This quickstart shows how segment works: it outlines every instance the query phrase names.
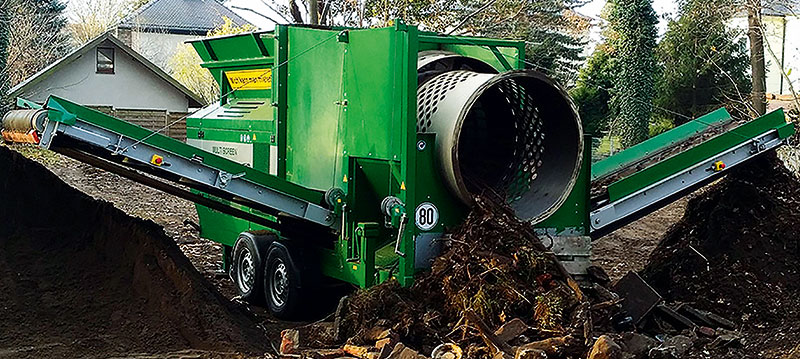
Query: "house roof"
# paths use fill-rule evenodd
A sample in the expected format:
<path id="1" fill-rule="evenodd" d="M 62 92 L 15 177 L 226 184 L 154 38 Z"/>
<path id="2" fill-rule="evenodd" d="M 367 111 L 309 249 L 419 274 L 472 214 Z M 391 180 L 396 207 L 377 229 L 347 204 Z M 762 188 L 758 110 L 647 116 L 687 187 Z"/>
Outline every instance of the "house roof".
<path id="1" fill-rule="evenodd" d="M 191 91 L 150 61 L 134 50 L 123 43 L 108 32 L 106 32 L 84 45 L 46 67 L 24 81 L 11 88 L 8 93 L 11 98 L 17 97 L 30 87 L 42 81 L 58 70 L 63 68 L 77 59 L 90 51 L 103 42 L 108 40 L 145 67 L 183 93 L 189 100 L 189 107 L 201 107 L 204 103 L 201 97 Z"/>
<path id="2" fill-rule="evenodd" d="M 762 3 L 762 15 L 779 16 L 798 16 L 798 13 L 800 13 L 800 0 L 768 0 Z"/>
<path id="3" fill-rule="evenodd" d="M 198 35 L 204 35 L 223 23 L 223 18 L 228 17 L 237 27 L 250 23 L 216 0 L 151 0 L 136 11 L 122 20 L 117 26 L 123 28 L 134 28 L 146 31 L 161 31 L 165 32 Z"/>
<path id="4" fill-rule="evenodd" d="M 800 0 L 764 0 L 761 4 L 761 14 L 764 16 L 789 17 L 796 17 L 800 16 Z M 736 13 L 735 16 L 740 17 L 748 17 L 747 9 L 742 9 Z"/>

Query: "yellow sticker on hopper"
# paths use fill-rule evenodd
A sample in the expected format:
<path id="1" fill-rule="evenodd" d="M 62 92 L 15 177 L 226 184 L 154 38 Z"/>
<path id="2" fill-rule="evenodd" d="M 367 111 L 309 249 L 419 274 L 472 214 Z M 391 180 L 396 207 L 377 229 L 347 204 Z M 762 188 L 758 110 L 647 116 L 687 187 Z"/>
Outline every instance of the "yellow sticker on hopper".
<path id="1" fill-rule="evenodd" d="M 271 69 L 253 69 L 251 70 L 247 70 L 229 71 L 225 73 L 228 80 L 229 84 L 233 90 L 264 90 L 271 89 L 272 71 Z"/>

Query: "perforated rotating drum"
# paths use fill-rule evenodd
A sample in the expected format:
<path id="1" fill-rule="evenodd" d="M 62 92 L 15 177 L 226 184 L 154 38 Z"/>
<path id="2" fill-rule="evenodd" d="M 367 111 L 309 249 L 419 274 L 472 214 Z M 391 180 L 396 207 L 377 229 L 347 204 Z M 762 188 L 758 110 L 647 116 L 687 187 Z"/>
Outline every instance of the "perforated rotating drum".
<path id="1" fill-rule="evenodd" d="M 498 74 L 461 70 L 440 72 L 427 78 L 417 90 L 417 131 L 436 133 L 436 149 L 440 158 L 441 169 L 451 191 L 466 204 L 472 203 L 475 195 L 489 191 L 504 197 L 519 218 L 538 222 L 553 213 L 565 200 L 575 183 L 581 163 L 583 147 L 582 131 L 577 111 L 565 91 L 544 75 L 535 71 L 514 71 Z"/>

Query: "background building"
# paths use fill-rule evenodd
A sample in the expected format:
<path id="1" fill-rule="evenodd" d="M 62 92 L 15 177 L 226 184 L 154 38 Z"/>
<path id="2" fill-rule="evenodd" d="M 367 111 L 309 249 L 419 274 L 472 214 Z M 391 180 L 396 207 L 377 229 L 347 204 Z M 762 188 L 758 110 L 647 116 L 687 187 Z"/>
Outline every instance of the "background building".
<path id="1" fill-rule="evenodd" d="M 767 1 L 763 2 L 762 17 L 762 23 L 764 24 L 766 76 L 766 93 L 776 95 L 790 95 L 791 91 L 787 80 L 781 73 L 781 69 L 789 73 L 789 79 L 794 87 L 795 91 L 800 91 L 800 18 L 797 12 L 800 7 L 800 3 L 796 0 L 779 0 L 771 2 Z M 742 12 L 730 22 L 732 26 L 741 30 L 742 36 L 746 36 L 748 25 L 747 14 Z"/>
<path id="2" fill-rule="evenodd" d="M 150 129 L 159 129 L 183 117 L 192 109 L 202 106 L 202 100 L 157 66 L 108 32 L 72 52 L 14 87 L 8 92 L 11 98 L 21 97 L 40 103 L 45 102 L 50 94 L 92 107 Z M 163 133 L 176 138 L 185 139 L 185 121 L 179 121 Z"/>
<path id="3" fill-rule="evenodd" d="M 236 27 L 250 23 L 216 0 L 152 0 L 124 19 L 118 24 L 115 30 L 115 35 L 124 43 L 163 69 L 167 68 L 167 62 L 175 53 L 180 45 L 186 41 L 205 36 L 210 31 L 223 24 L 225 18 L 230 19 Z"/>

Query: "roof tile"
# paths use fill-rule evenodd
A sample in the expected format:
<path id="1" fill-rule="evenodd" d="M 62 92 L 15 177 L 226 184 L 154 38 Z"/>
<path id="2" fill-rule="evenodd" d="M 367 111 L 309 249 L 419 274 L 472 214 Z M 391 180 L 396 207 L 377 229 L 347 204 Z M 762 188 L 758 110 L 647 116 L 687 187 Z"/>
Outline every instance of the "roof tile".
<path id="1" fill-rule="evenodd" d="M 224 17 L 230 18 L 236 26 L 240 26 L 250 23 L 216 0 L 151 0 L 134 13 L 122 20 L 118 26 L 124 28 L 140 28 L 144 30 L 188 33 L 202 35 L 222 24 Z"/>

